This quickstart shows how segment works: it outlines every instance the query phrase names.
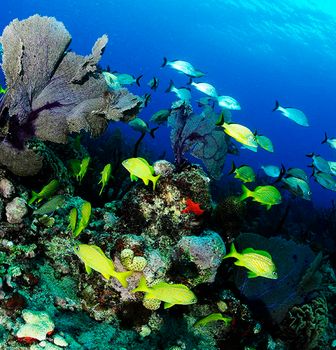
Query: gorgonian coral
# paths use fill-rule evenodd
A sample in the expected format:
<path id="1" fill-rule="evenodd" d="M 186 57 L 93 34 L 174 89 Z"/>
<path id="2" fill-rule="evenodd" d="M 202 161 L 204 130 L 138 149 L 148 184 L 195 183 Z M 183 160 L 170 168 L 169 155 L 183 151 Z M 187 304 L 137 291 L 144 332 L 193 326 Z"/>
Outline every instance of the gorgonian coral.
<path id="1" fill-rule="evenodd" d="M 188 153 L 199 159 L 203 162 L 211 177 L 215 179 L 220 179 L 227 152 L 227 145 L 225 139 L 225 134 L 216 125 L 217 115 L 211 110 L 207 110 L 199 115 L 194 114 L 190 105 L 184 103 L 174 107 L 168 119 L 168 125 L 172 128 L 170 137 L 177 166 L 181 167 L 185 161 L 184 155 Z"/>
<path id="2" fill-rule="evenodd" d="M 141 103 L 140 99 L 123 89 L 110 92 L 101 73 L 97 70 L 97 65 L 108 41 L 106 34 L 98 39 L 94 46 L 90 55 L 83 57 L 67 50 L 72 38 L 62 23 L 53 18 L 36 15 L 22 21 L 13 20 L 4 30 L 0 40 L 4 50 L 2 68 L 5 74 L 8 90 L 0 103 L 0 162 L 18 175 L 34 175 L 41 169 L 42 159 L 27 147 L 27 141 L 33 137 L 46 141 L 58 143 L 67 143 L 69 134 L 83 130 L 96 136 L 102 133 L 110 120 L 116 121 L 120 120 L 129 121 L 138 113 Z"/>

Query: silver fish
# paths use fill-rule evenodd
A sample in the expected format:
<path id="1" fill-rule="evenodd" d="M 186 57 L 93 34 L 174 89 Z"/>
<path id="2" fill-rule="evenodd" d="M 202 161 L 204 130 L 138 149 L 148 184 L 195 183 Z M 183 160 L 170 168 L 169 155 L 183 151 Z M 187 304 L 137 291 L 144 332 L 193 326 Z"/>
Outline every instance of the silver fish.
<path id="1" fill-rule="evenodd" d="M 238 101 L 233 98 L 229 96 L 218 96 L 217 100 L 220 107 L 231 110 L 241 110 L 241 106 L 239 105 Z"/>
<path id="2" fill-rule="evenodd" d="M 169 66 L 172 68 L 193 78 L 199 78 L 205 75 L 204 73 L 194 68 L 192 64 L 186 61 L 180 60 L 169 61 L 166 57 L 164 57 L 162 67 Z"/>
<path id="3" fill-rule="evenodd" d="M 295 108 L 288 107 L 284 107 L 280 106 L 279 102 L 277 100 L 276 103 L 275 108 L 272 110 L 281 112 L 284 116 L 298 124 L 302 126 L 304 126 L 308 127 L 309 123 L 307 118 L 305 114 L 300 110 Z"/>
<path id="4" fill-rule="evenodd" d="M 187 102 L 191 100 L 191 94 L 189 89 L 185 88 L 176 88 L 174 85 L 174 83 L 171 79 L 169 87 L 167 88 L 166 92 L 171 92 L 175 93 L 178 98 L 183 101 L 185 101 Z"/>

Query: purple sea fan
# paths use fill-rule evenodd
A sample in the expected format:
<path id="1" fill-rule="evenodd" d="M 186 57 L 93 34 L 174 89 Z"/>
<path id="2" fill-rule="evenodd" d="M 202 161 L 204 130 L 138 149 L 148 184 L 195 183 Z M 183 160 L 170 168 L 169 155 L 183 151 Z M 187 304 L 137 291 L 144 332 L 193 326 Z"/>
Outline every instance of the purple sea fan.
<path id="1" fill-rule="evenodd" d="M 227 147 L 225 134 L 216 125 L 217 115 L 211 110 L 205 110 L 202 114 L 198 115 L 194 114 L 190 105 L 183 103 L 173 109 L 168 119 L 168 125 L 172 128 L 170 136 L 172 146 L 175 158 L 176 166 L 181 167 L 185 161 L 185 154 L 188 153 L 201 160 L 204 164 L 210 176 L 215 179 L 220 179 L 227 152 Z"/>
<path id="2" fill-rule="evenodd" d="M 2 68 L 5 74 L 8 90 L 0 103 L 0 162 L 17 175 L 34 175 L 42 168 L 42 161 L 39 156 L 27 148 L 27 141 L 33 137 L 43 141 L 49 141 L 57 143 L 67 143 L 69 134 L 84 130 L 95 136 L 100 135 L 106 128 L 109 121 L 129 121 L 139 112 L 141 100 L 124 89 L 110 92 L 102 75 L 97 69 L 97 65 L 108 41 L 107 35 L 103 36 L 97 40 L 90 55 L 83 56 L 67 51 L 72 38 L 62 23 L 53 18 L 35 15 L 23 21 L 14 20 L 5 28 L 0 39 L 4 51 Z M 31 161 L 21 163 L 22 154 L 31 157 Z"/>

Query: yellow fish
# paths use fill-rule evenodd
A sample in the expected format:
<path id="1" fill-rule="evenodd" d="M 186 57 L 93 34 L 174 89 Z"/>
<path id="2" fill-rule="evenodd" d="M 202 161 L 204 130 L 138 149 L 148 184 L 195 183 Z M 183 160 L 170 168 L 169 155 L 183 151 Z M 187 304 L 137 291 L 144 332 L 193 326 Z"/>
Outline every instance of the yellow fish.
<path id="1" fill-rule="evenodd" d="M 230 253 L 225 256 L 224 259 L 231 258 L 236 258 L 237 260 L 234 264 L 237 266 L 241 266 L 248 269 L 248 278 L 263 277 L 271 279 L 277 279 L 278 277 L 276 270 L 276 267 L 273 261 L 271 256 L 268 252 L 261 250 L 255 250 L 252 248 L 247 248 L 242 251 L 242 253 L 238 253 L 233 243 L 232 242 Z"/>
<path id="2" fill-rule="evenodd" d="M 129 171 L 130 175 L 131 181 L 135 181 L 139 179 L 138 178 L 142 179 L 145 185 L 148 185 L 149 181 L 152 181 L 153 185 L 153 190 L 155 190 L 156 185 L 157 181 L 160 177 L 160 175 L 154 176 L 154 171 L 153 167 L 144 159 L 139 157 L 137 158 L 130 158 L 122 162 L 122 165 Z"/>
<path id="3" fill-rule="evenodd" d="M 81 182 L 85 175 L 88 169 L 88 166 L 90 162 L 91 158 L 88 156 L 83 159 L 80 164 L 80 168 L 78 174 L 76 174 L 77 181 Z"/>
<path id="4" fill-rule="evenodd" d="M 41 191 L 39 192 L 32 191 L 32 196 L 30 200 L 28 201 L 28 205 L 30 205 L 36 201 L 36 199 L 38 203 L 44 199 L 51 197 L 59 187 L 59 181 L 54 179 L 55 180 L 50 181 L 47 185 L 43 187 Z"/>
<path id="5" fill-rule="evenodd" d="M 226 326 L 230 325 L 232 318 L 223 316 L 221 313 L 213 313 L 197 321 L 194 325 L 194 327 L 203 326 L 207 325 L 208 323 L 218 321 L 222 321 L 224 322 Z"/>
<path id="6" fill-rule="evenodd" d="M 164 308 L 166 309 L 171 307 L 177 304 L 182 305 L 188 305 L 196 303 L 197 299 L 195 295 L 187 286 L 180 284 L 171 284 L 164 282 L 160 282 L 156 284 L 151 287 L 147 286 L 145 277 L 142 276 L 139 283 L 138 287 L 132 290 L 133 293 L 138 292 L 145 292 L 145 299 L 156 299 L 164 302 Z"/>
<path id="7" fill-rule="evenodd" d="M 220 118 L 216 125 L 221 126 L 224 128 L 224 132 L 231 137 L 242 144 L 250 147 L 257 148 L 258 146 L 255 136 L 251 130 L 244 126 L 239 124 L 231 123 L 226 123 L 224 120 L 224 116 L 225 115 L 221 114 Z"/>
<path id="8" fill-rule="evenodd" d="M 249 197 L 252 197 L 254 201 L 258 202 L 261 204 L 266 206 L 268 210 L 274 205 L 280 204 L 281 202 L 281 195 L 277 188 L 273 186 L 269 185 L 263 186 L 259 186 L 253 191 L 249 190 L 246 186 L 242 185 L 242 189 L 243 193 L 238 200 L 242 201 Z"/>
<path id="9" fill-rule="evenodd" d="M 245 183 L 248 182 L 254 182 L 256 178 L 254 171 L 250 166 L 244 165 L 241 166 L 237 168 L 234 162 L 232 162 L 232 167 L 230 172 L 228 173 L 231 174 L 235 173 L 235 178 L 239 179 Z"/>
<path id="10" fill-rule="evenodd" d="M 90 218 L 91 214 L 91 203 L 87 201 L 86 201 L 82 204 L 81 209 L 81 217 L 78 223 L 77 222 L 77 210 L 76 208 L 72 208 L 69 215 L 69 227 L 71 228 L 73 235 L 73 237 L 77 237 L 87 226 L 89 223 Z"/>
<path id="11" fill-rule="evenodd" d="M 105 166 L 101 173 L 101 179 L 98 184 L 102 184 L 101 191 L 100 189 L 99 195 L 101 195 L 111 176 L 112 167 L 110 163 L 106 165 Z"/>
<path id="12" fill-rule="evenodd" d="M 108 280 L 111 276 L 112 277 L 116 278 L 121 284 L 126 289 L 128 285 L 127 278 L 131 276 L 133 273 L 132 271 L 120 272 L 115 271 L 115 268 L 112 260 L 106 257 L 104 253 L 99 247 L 95 245 L 79 244 L 74 249 L 76 254 L 82 261 L 85 265 L 85 269 L 89 275 L 92 271 L 92 269 L 102 274 L 104 278 Z"/>

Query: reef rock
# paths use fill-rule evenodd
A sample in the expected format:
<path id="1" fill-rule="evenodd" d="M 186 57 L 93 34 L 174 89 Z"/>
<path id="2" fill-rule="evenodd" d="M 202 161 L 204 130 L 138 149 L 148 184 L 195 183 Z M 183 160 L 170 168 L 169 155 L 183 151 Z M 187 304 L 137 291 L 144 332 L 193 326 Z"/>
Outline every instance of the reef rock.
<path id="1" fill-rule="evenodd" d="M 117 91 L 110 91 L 101 73 L 97 71 L 97 66 L 108 40 L 106 35 L 97 40 L 90 55 L 83 57 L 67 50 L 72 38 L 63 24 L 54 18 L 36 15 L 22 21 L 14 20 L 5 28 L 0 39 L 4 51 L 2 67 L 5 75 L 8 91 L 0 101 L 0 162 L 17 175 L 35 175 L 41 168 L 43 163 L 41 157 L 29 148 L 28 142 L 33 136 L 43 141 L 50 141 L 56 143 L 67 143 L 69 133 L 79 133 L 82 129 L 95 136 L 99 135 L 106 129 L 108 121 L 131 120 L 138 112 L 141 105 L 141 100 L 124 89 Z"/>
<path id="2" fill-rule="evenodd" d="M 18 224 L 22 222 L 23 218 L 27 213 L 28 211 L 25 200 L 19 197 L 15 197 L 13 200 L 6 205 L 6 213 L 7 221 L 12 224 Z"/>
<path id="3" fill-rule="evenodd" d="M 219 267 L 226 253 L 225 244 L 219 235 L 215 232 L 206 229 L 201 236 L 194 236 L 184 237 L 177 243 L 175 256 L 179 260 L 195 263 L 198 273 L 197 281 L 201 283 L 210 283 L 214 282 L 218 267 Z"/>

